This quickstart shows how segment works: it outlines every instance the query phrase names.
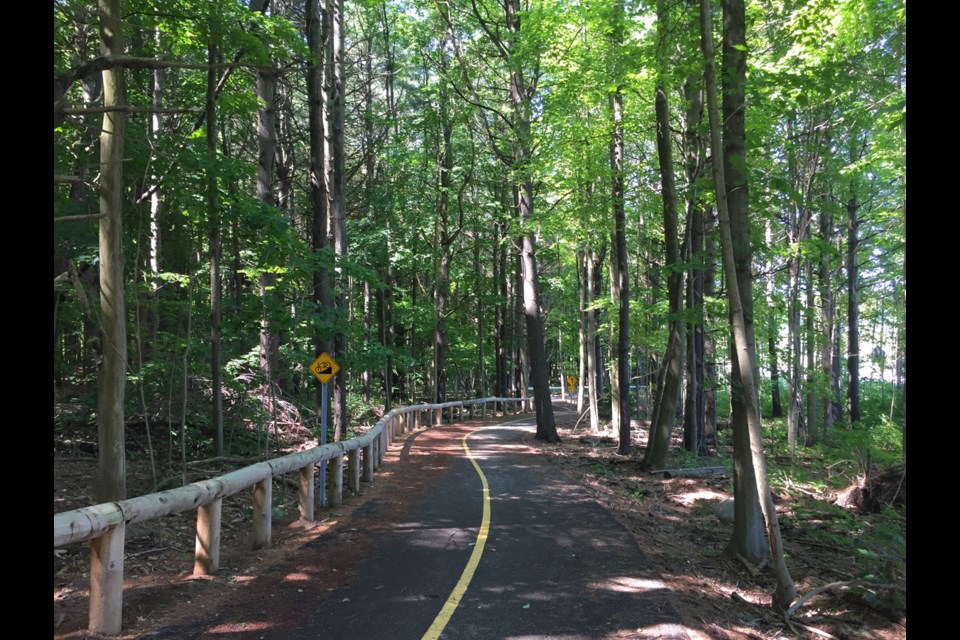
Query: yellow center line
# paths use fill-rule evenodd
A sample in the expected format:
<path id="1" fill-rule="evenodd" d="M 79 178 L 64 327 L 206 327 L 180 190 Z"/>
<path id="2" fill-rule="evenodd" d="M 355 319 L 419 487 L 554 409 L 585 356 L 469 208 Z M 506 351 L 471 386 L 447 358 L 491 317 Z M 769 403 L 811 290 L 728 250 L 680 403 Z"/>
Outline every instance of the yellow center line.
<path id="1" fill-rule="evenodd" d="M 437 617 L 421 640 L 438 640 L 460 602 L 470 583 L 481 558 L 489 532 L 491 513 L 489 486 L 486 478 L 481 468 L 474 458 L 467 443 L 467 439 L 475 433 L 489 427 L 481 427 L 470 432 L 462 438 L 462 445 L 468 458 L 474 467 L 481 480 L 483 492 L 483 510 L 481 524 L 474 547 L 468 562 L 460 578 Z"/>

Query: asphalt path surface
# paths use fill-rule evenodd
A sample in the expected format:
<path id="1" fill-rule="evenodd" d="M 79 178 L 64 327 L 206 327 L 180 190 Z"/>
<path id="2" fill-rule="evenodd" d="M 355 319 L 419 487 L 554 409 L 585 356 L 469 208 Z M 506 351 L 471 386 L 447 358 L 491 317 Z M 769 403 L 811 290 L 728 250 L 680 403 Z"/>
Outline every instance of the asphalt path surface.
<path id="1" fill-rule="evenodd" d="M 398 459 L 393 463 L 382 490 L 341 523 L 301 549 L 290 563 L 267 567 L 261 588 L 273 589 L 278 607 L 254 611 L 244 605 L 242 596 L 218 613 L 219 621 L 234 620 L 229 627 L 210 628 L 193 637 L 212 637 L 306 640 L 325 638 L 404 640 L 659 638 L 686 638 L 669 600 L 669 590 L 650 566 L 633 537 L 581 487 L 525 445 L 535 428 L 534 416 L 429 428 L 406 436 Z M 488 484 L 488 536 L 479 540 L 485 501 L 482 476 Z M 438 619 L 445 604 L 449 619 Z"/>

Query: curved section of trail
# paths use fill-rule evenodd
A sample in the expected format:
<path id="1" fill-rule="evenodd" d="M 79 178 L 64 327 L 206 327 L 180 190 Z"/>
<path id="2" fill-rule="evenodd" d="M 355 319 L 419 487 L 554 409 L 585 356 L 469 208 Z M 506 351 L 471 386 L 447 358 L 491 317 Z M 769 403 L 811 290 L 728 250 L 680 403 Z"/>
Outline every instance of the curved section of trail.
<path id="1" fill-rule="evenodd" d="M 202 625 L 159 630 L 153 637 L 301 640 L 335 637 L 353 640 L 509 640 L 637 638 L 687 638 L 671 604 L 669 591 L 645 558 L 633 537 L 581 487 L 528 446 L 536 427 L 533 416 L 517 420 L 476 422 L 427 429 L 407 436 L 399 452 L 392 451 L 371 497 L 318 538 L 257 573 L 256 578 L 212 606 L 214 616 Z M 243 595 L 253 590 L 270 594 L 268 606 L 246 603 Z"/>

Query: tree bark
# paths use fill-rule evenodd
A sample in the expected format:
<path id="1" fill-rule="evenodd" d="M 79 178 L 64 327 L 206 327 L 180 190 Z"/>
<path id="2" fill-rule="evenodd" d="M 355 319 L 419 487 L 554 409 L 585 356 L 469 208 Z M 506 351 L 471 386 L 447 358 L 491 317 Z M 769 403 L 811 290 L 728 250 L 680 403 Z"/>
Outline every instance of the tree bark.
<path id="1" fill-rule="evenodd" d="M 100 502 L 117 501 L 126 498 L 124 410 L 126 371 L 127 343 L 122 223 L 124 186 L 122 165 L 125 139 L 125 114 L 121 111 L 104 113 L 100 142 L 100 174 L 99 197 L 101 218 L 99 228 L 100 288 L 101 321 L 104 344 L 102 361 L 99 374 L 97 411 L 99 452 L 97 486 L 97 497 Z M 121 55 L 124 50 L 123 27 L 119 0 L 98 0 L 100 45 L 102 55 Z M 104 105 L 109 107 L 126 105 L 126 91 L 122 67 L 103 71 Z"/>
<path id="2" fill-rule="evenodd" d="M 328 221 L 335 255 L 336 291 L 335 302 L 338 318 L 334 339 L 334 360 L 345 363 L 346 349 L 346 336 L 342 325 L 348 308 L 346 275 L 342 267 L 347 257 L 346 226 L 346 195 L 347 179 L 345 165 L 345 82 L 344 51 L 345 29 L 343 0 L 328 0 L 327 4 L 330 22 L 330 39 L 328 48 L 329 78 L 330 168 L 330 190 L 332 213 Z M 346 372 L 333 379 L 333 413 L 334 441 L 340 440 L 346 429 L 347 423 L 346 388 Z"/>
<path id="3" fill-rule="evenodd" d="M 330 302 L 328 260 L 326 256 L 328 216 L 327 197 L 327 184 L 325 175 L 326 149 L 324 140 L 325 102 L 323 87 L 323 72 L 325 56 L 319 0 L 306 0 L 305 13 L 306 20 L 307 42 L 312 58 L 307 69 L 308 120 L 310 151 L 309 169 L 310 177 L 311 245 L 314 259 L 312 300 L 315 306 L 315 356 L 332 350 L 330 322 Z M 321 395 L 323 387 L 317 380 L 316 387 L 316 406 L 318 416 L 322 406 Z"/>
<path id="4" fill-rule="evenodd" d="M 678 219 L 672 143 L 669 122 L 669 107 L 664 86 L 660 84 L 656 87 L 655 106 L 657 125 L 657 145 L 662 189 L 664 232 L 666 251 L 665 269 L 668 283 L 669 333 L 667 348 L 661 365 L 663 382 L 655 401 L 654 418 L 650 428 L 650 439 L 644 456 L 643 465 L 654 468 L 662 468 L 665 463 L 680 390 L 683 367 L 682 357 L 685 323 L 680 317 L 682 310 L 682 284 L 683 276 L 680 265 L 680 248 L 678 230 Z M 658 30 L 662 38 L 666 38 L 668 13 L 665 0 L 657 0 Z"/>
<path id="5" fill-rule="evenodd" d="M 851 424 L 860 421 L 860 378 L 859 374 L 860 362 L 859 315 L 859 268 L 857 255 L 859 247 L 858 230 L 859 223 L 858 214 L 860 205 L 854 194 L 847 203 L 847 282 L 848 304 L 847 313 L 848 335 L 847 367 L 848 371 L 848 419 Z"/>
<path id="6" fill-rule="evenodd" d="M 723 120 L 723 143 L 714 145 L 714 163 L 722 156 L 726 190 L 722 196 L 729 202 L 729 220 L 736 277 L 727 277 L 728 294 L 735 288 L 740 299 L 745 343 L 749 362 L 756 368 L 756 353 L 753 314 L 750 226 L 748 204 L 745 121 L 745 82 L 746 68 L 744 3 L 740 0 L 723 0 Z M 743 371 L 740 367 L 745 360 L 741 354 L 731 354 L 731 418 L 735 453 L 734 466 L 735 518 L 733 535 L 729 551 L 740 555 L 756 565 L 767 555 L 763 529 L 764 524 L 757 484 L 756 470 L 751 455 L 751 436 L 748 417 L 751 411 L 759 412 L 758 406 L 752 405 L 749 399 L 756 396 L 757 388 L 747 389 L 745 380 L 758 381 L 757 370 Z M 707 40 L 701 32 L 702 42 Z"/>
<path id="7" fill-rule="evenodd" d="M 220 273 L 221 249 L 221 223 L 219 191 L 216 166 L 217 152 L 216 85 L 217 75 L 214 66 L 218 56 L 216 45 L 212 35 L 208 53 L 208 61 L 210 65 L 207 76 L 206 115 L 206 136 L 208 160 L 207 173 L 207 199 L 209 230 L 210 272 L 210 352 L 211 374 L 211 423 L 215 439 L 215 455 L 220 456 L 224 455 L 223 409 L 222 398 L 221 311 L 221 277 Z"/>
<path id="8" fill-rule="evenodd" d="M 276 159 L 276 72 L 270 68 L 259 68 L 256 74 L 256 94 L 261 106 L 257 113 L 257 198 L 265 208 L 276 209 L 274 186 Z M 278 281 L 277 273 L 270 269 L 273 265 L 269 264 L 259 277 L 259 289 L 261 300 L 261 311 L 259 345 L 259 367 L 264 386 L 261 393 L 266 397 L 274 397 L 274 385 L 279 368 L 279 332 L 274 319 L 274 289 Z M 268 0 L 251 0 L 251 10 L 262 13 L 266 11 Z M 269 45 L 266 38 L 262 38 L 265 50 Z"/>
<path id="9" fill-rule="evenodd" d="M 786 611 L 797 594 L 785 562 L 777 514 L 770 492 L 762 446 L 762 432 L 755 374 L 755 350 L 751 346 L 741 294 L 738 278 L 733 227 L 728 204 L 729 188 L 725 181 L 728 160 L 721 138 L 720 110 L 718 105 L 709 0 L 700 0 L 701 39 L 706 69 L 705 73 L 712 146 L 714 153 L 713 169 L 719 215 L 724 273 L 729 284 L 727 290 L 736 366 L 735 373 L 739 375 L 742 395 L 741 407 L 746 409 L 748 449 L 736 448 L 739 443 L 735 434 L 735 475 L 741 465 L 739 476 L 753 475 L 755 496 L 763 495 L 761 506 L 766 525 L 776 583 L 773 599 L 774 608 Z M 734 61 L 727 58 L 728 48 L 743 54 L 745 50 L 745 31 L 744 4 L 742 0 L 724 0 L 724 72 L 734 85 L 725 95 L 725 120 L 732 115 L 727 113 L 727 98 L 732 103 L 742 101 L 745 76 L 745 57 Z M 741 152 L 735 159 L 741 171 L 746 171 L 743 129 L 730 142 L 733 152 Z M 744 500 L 740 492 L 735 494 L 735 523 L 742 518 L 737 504 Z M 746 182 L 744 173 L 743 182 L 737 185 L 745 191 Z M 737 549 L 741 546 L 735 540 L 730 547 Z M 729 133 L 734 136 L 737 124 Z M 744 266 L 749 271 L 749 258 Z M 749 220 L 745 218 L 744 222 L 749 229 Z M 745 206 L 741 213 L 746 214 Z"/>

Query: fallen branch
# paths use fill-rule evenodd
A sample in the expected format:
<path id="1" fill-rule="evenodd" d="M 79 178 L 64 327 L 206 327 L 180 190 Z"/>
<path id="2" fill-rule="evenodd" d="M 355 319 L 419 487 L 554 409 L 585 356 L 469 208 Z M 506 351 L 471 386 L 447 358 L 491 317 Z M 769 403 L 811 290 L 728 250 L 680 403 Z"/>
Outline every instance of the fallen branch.
<path id="1" fill-rule="evenodd" d="M 837 589 L 861 586 L 871 589 L 882 590 L 905 591 L 905 587 L 893 584 L 875 583 L 864 580 L 853 580 L 851 581 L 840 581 L 827 584 L 813 590 L 802 597 L 787 609 L 783 614 L 787 617 L 791 616 L 794 612 L 815 596 L 824 592 Z"/>

